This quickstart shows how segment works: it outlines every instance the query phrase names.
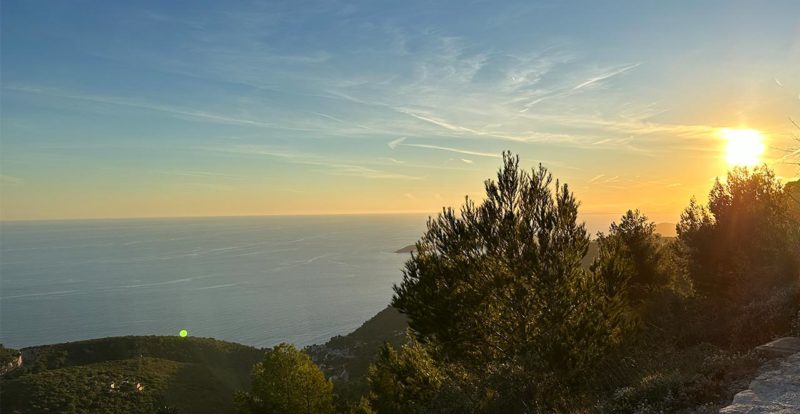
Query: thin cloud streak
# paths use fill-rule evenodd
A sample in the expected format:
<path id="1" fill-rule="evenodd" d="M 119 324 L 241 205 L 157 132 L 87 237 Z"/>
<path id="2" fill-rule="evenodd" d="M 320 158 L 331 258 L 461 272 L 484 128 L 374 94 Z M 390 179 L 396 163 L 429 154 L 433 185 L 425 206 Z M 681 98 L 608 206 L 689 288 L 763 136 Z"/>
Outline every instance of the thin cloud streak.
<path id="1" fill-rule="evenodd" d="M 598 76 L 590 79 L 574 87 L 573 90 L 578 90 L 593 84 L 610 78 L 624 73 L 633 69 L 641 65 L 641 63 L 635 63 Z"/>
<path id="2" fill-rule="evenodd" d="M 402 137 L 387 143 L 387 144 L 389 148 L 393 150 L 396 149 L 397 146 L 402 144 L 407 138 L 408 137 Z"/>
<path id="3" fill-rule="evenodd" d="M 589 180 L 589 183 L 593 183 L 599 180 L 604 177 L 605 177 L 605 174 L 600 174 L 596 176 Z"/>
<path id="4" fill-rule="evenodd" d="M 303 128 L 293 128 L 261 121 L 218 114 L 201 111 L 190 110 L 142 102 L 131 101 L 110 97 L 72 93 L 63 91 L 24 86 L 6 86 L 4 89 L 20 92 L 58 98 L 84 101 L 89 102 L 136 108 L 199 119 L 211 122 L 226 124 L 233 124 L 280 129 L 288 129 L 304 131 L 312 131 L 314 130 Z"/>
<path id="5" fill-rule="evenodd" d="M 318 166 L 325 167 L 329 175 L 350 176 L 355 176 L 372 179 L 424 180 L 423 177 L 409 175 L 389 172 L 379 170 L 354 163 L 331 161 L 324 157 L 314 154 L 281 151 L 273 148 L 256 146 L 237 146 L 232 148 L 201 148 L 208 150 L 219 152 L 258 156 L 266 156 L 283 159 L 284 161 L 295 164 Z"/>
<path id="6" fill-rule="evenodd" d="M 495 158 L 500 158 L 499 154 L 466 150 L 455 148 L 424 144 L 400 144 L 403 146 L 420 148 L 431 149 L 469 155 L 486 157 Z"/>
<path id="7" fill-rule="evenodd" d="M 409 144 L 405 143 L 407 137 L 404 137 L 388 142 L 387 145 L 390 149 L 395 150 L 398 146 L 430 149 L 451 152 L 460 154 L 496 158 L 500 158 L 500 155 L 492 153 L 482 152 L 462 149 L 456 148 L 425 144 L 417 144 L 411 143 Z M 471 164 L 472 160 L 466 160 L 462 159 L 463 162 Z"/>

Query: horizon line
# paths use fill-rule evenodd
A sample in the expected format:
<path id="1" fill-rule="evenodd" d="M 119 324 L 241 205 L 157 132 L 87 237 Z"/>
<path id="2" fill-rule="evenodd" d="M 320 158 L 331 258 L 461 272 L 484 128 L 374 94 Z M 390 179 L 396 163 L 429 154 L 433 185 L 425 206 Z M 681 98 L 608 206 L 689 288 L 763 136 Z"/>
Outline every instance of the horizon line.
<path id="1" fill-rule="evenodd" d="M 174 216 L 139 216 L 121 217 L 117 216 L 107 217 L 78 217 L 56 218 L 34 218 L 12 219 L 0 219 L 0 223 L 44 222 L 81 221 L 151 220 L 168 219 L 235 218 L 281 217 L 299 217 L 306 216 L 310 217 L 315 216 L 319 217 L 324 216 L 346 216 L 369 215 L 403 215 L 426 214 L 432 214 L 432 211 L 413 210 L 415 211 L 405 211 L 349 212 L 333 212 L 283 213 L 250 214 L 234 215 L 196 215 Z"/>
<path id="2" fill-rule="evenodd" d="M 430 216 L 438 213 L 449 207 L 443 207 L 435 211 L 420 210 L 406 211 L 379 211 L 365 212 L 361 211 L 353 212 L 320 212 L 298 213 L 277 213 L 255 214 L 231 215 L 196 215 L 174 216 L 143 216 L 121 217 L 83 217 L 61 218 L 36 218 L 14 219 L 0 219 L 0 224 L 17 223 L 33 223 L 56 222 L 81 221 L 105 221 L 148 220 L 168 220 L 191 219 L 236 218 L 288 217 L 311 217 L 344 216 L 417 215 L 421 215 L 426 214 Z M 585 212 L 578 215 L 583 216 L 617 216 L 621 213 L 615 212 Z M 668 223 L 673 225 L 673 221 L 659 220 L 660 221 L 651 220 L 657 224 Z M 456 211 L 459 209 L 452 208 Z"/>

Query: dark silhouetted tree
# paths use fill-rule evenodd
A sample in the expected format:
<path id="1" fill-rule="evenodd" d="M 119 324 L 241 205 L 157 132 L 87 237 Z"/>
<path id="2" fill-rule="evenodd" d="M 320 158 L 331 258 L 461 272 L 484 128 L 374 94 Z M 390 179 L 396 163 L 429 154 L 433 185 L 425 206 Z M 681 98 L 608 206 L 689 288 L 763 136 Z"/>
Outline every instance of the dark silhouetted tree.
<path id="1" fill-rule="evenodd" d="M 755 345 L 787 330 L 792 318 L 798 311 L 797 281 L 800 270 L 800 225 L 791 216 L 791 199 L 771 170 L 764 165 L 755 169 L 737 168 L 729 172 L 725 181 L 717 180 L 710 192 L 707 208 L 693 201 L 683 213 L 677 228 L 679 241 L 686 260 L 695 289 L 713 309 L 706 312 L 728 317 L 718 319 L 713 325 L 725 335 L 720 340 L 746 346 Z"/>
<path id="2" fill-rule="evenodd" d="M 768 288 L 795 276 L 798 256 L 797 234 L 799 226 L 789 218 L 790 200 L 772 171 L 764 165 L 755 169 L 737 168 L 729 172 L 726 181 L 717 180 L 709 193 L 708 208 L 700 206 L 693 200 L 683 213 L 677 228 L 679 240 L 685 245 L 692 264 L 692 275 L 697 289 L 703 294 L 724 299 L 727 294 L 736 295 L 755 289 Z"/>
<path id="3" fill-rule="evenodd" d="M 790 212 L 790 216 L 795 222 L 800 224 L 800 179 L 792 182 L 787 183 L 784 189 L 785 192 L 789 198 Z"/>

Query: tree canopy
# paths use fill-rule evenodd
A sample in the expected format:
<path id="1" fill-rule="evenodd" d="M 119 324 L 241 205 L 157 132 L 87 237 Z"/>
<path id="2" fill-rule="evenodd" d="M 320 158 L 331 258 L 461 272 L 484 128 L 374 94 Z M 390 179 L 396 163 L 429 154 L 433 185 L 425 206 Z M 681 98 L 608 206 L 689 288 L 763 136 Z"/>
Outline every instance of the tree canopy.
<path id="1" fill-rule="evenodd" d="M 784 187 L 769 168 L 761 166 L 753 169 L 737 168 L 728 173 L 726 180 L 717 180 L 711 189 L 707 206 L 701 206 L 694 199 L 683 213 L 677 228 L 679 241 L 694 285 L 698 293 L 715 308 L 714 313 L 723 313 L 736 317 L 715 324 L 723 334 L 716 341 L 731 341 L 744 346 L 752 346 L 769 339 L 779 332 L 785 332 L 800 307 L 796 298 L 798 291 L 797 279 L 800 272 L 800 226 L 791 214 L 793 201 L 789 192 L 791 186 Z"/>
<path id="2" fill-rule="evenodd" d="M 240 393 L 235 397 L 238 412 L 252 414 L 281 413 L 295 413 L 318 414 L 333 412 L 333 403 L 332 384 L 324 375 L 307 354 L 298 350 L 291 344 L 282 343 L 276 346 L 266 354 L 263 361 L 255 365 L 252 372 L 252 385 L 250 393 Z"/>
<path id="3" fill-rule="evenodd" d="M 618 342 L 627 325 L 621 292 L 608 287 L 604 278 L 583 268 L 581 264 L 590 241 L 584 225 L 578 222 L 578 203 L 566 184 L 561 184 L 542 166 L 529 172 L 520 168 L 518 158 L 504 152 L 504 164 L 496 179 L 485 182 L 486 198 L 479 206 L 468 198 L 458 214 L 449 208 L 428 222 L 427 231 L 416 245 L 417 251 L 406 264 L 401 285 L 396 286 L 392 305 L 409 316 L 409 325 L 416 339 L 425 344 L 438 360 L 461 366 L 477 378 L 488 405 L 504 403 L 498 410 L 509 412 L 545 411 L 565 402 L 566 396 L 583 381 L 582 376 Z"/>
<path id="4" fill-rule="evenodd" d="M 708 207 L 699 206 L 694 199 L 683 213 L 677 228 L 679 239 L 685 246 L 693 266 L 691 270 L 698 289 L 704 294 L 717 297 L 720 291 L 727 295 L 741 294 L 740 287 L 747 290 L 768 288 L 787 279 L 794 276 L 798 265 L 798 235 L 800 227 L 789 215 L 791 198 L 770 169 L 762 166 L 754 169 L 737 168 L 729 172 L 725 181 L 717 179 L 709 194 Z M 746 279 L 739 280 L 746 275 Z"/>
<path id="5" fill-rule="evenodd" d="M 598 234 L 598 256 L 593 265 L 593 270 L 601 274 L 607 281 L 607 285 L 624 290 L 627 301 L 635 306 L 641 305 L 653 292 L 662 288 L 669 282 L 669 278 L 662 266 L 663 247 L 664 243 L 655 231 L 655 223 L 650 221 L 638 210 L 628 210 L 621 218 L 619 222 L 612 223 L 607 234 Z"/>

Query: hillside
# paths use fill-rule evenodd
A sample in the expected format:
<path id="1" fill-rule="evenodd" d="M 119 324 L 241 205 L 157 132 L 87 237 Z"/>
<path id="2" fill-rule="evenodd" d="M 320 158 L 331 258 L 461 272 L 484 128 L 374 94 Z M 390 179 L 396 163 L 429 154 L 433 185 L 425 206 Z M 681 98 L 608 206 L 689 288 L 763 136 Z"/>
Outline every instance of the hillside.
<path id="1" fill-rule="evenodd" d="M 234 391 L 249 388 L 249 375 L 252 365 L 262 359 L 264 351 L 253 347 L 211 339 L 149 336 L 136 338 L 131 336 L 100 339 L 26 348 L 22 349 L 23 363 L 21 367 L 3 376 L 0 391 L 0 409 L 3 413 L 76 412 L 108 413 L 135 412 L 222 413 L 233 411 L 232 399 Z M 137 390 L 137 383 L 143 388 Z"/>
<path id="2" fill-rule="evenodd" d="M 396 346 L 404 342 L 407 325 L 407 320 L 405 316 L 392 307 L 387 307 L 349 334 L 331 338 L 326 344 L 307 347 L 306 351 L 319 366 L 328 377 L 334 380 L 335 392 L 346 399 L 354 400 L 368 391 L 367 375 L 368 369 L 384 342 L 389 342 Z"/>
<path id="3" fill-rule="evenodd" d="M 326 375 L 334 381 L 336 393 L 348 400 L 354 401 L 368 391 L 367 375 L 369 366 L 378 354 L 380 348 L 385 341 L 396 345 L 404 343 L 407 326 L 407 320 L 405 316 L 392 307 L 387 307 L 350 334 L 334 337 L 324 344 L 308 346 L 305 350 L 320 367 Z M 597 242 L 591 241 L 586 257 L 582 261 L 587 270 L 598 253 Z M 396 251 L 396 253 L 406 254 L 415 250 L 415 245 L 408 245 Z"/>

